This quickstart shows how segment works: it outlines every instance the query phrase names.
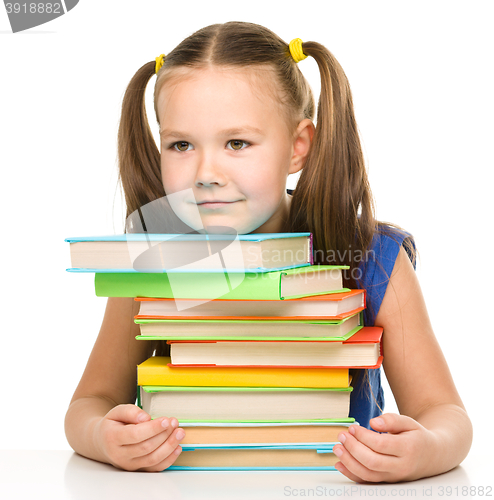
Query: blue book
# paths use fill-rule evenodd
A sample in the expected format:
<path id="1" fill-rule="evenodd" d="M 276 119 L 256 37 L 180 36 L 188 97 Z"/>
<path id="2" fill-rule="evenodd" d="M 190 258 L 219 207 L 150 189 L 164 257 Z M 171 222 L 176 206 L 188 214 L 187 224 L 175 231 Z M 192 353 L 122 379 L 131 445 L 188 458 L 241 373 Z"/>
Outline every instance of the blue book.
<path id="1" fill-rule="evenodd" d="M 68 271 L 77 272 L 140 273 L 231 272 L 245 272 L 252 273 L 291 269 L 313 265 L 313 241 L 311 233 L 265 233 L 241 235 L 233 234 L 168 234 L 132 233 L 122 235 L 68 238 L 64 241 L 70 243 L 71 267 Z"/>

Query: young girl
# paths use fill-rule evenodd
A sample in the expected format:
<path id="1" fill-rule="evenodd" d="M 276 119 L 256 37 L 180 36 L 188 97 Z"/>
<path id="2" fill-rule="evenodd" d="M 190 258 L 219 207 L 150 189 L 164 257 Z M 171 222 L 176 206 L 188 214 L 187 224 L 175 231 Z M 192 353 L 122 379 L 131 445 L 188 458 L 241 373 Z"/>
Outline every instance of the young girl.
<path id="1" fill-rule="evenodd" d="M 257 232 L 310 232 L 314 234 L 315 264 L 349 264 L 344 286 L 365 288 L 368 293 L 366 324 L 383 326 L 384 369 L 401 414 L 382 414 L 383 400 L 379 369 L 354 372 L 350 414 L 361 424 L 341 433 L 334 451 L 339 458 L 336 468 L 352 480 L 373 482 L 410 480 L 442 473 L 461 463 L 471 446 L 472 427 L 433 332 L 414 268 L 415 249 L 411 236 L 396 227 L 375 221 L 348 81 L 339 64 L 326 48 L 315 42 L 292 41 L 289 45 L 265 28 L 254 24 L 233 22 L 200 29 L 166 55 L 142 66 L 131 81 L 124 97 L 119 134 L 119 168 L 129 215 L 147 203 L 173 193 L 188 192 L 173 209 L 183 222 L 194 228 L 193 212 L 199 212 L 203 226 L 229 226 L 241 234 Z M 180 442 L 185 432 L 174 417 L 153 419 L 136 405 L 136 366 L 163 346 L 134 340 L 139 328 L 132 321 L 138 307 L 132 298 L 109 298 L 101 330 L 65 418 L 68 443 L 80 454 L 128 470 L 161 471 L 172 465 L 181 451 Z M 313 124 L 315 109 L 312 93 L 296 63 L 308 56 L 315 58 L 321 74 L 321 93 L 317 110 L 317 127 Z M 160 152 L 152 137 L 144 106 L 145 87 L 157 72 L 154 94 L 155 110 L 160 127 Z M 286 190 L 287 175 L 302 171 L 295 191 Z"/>

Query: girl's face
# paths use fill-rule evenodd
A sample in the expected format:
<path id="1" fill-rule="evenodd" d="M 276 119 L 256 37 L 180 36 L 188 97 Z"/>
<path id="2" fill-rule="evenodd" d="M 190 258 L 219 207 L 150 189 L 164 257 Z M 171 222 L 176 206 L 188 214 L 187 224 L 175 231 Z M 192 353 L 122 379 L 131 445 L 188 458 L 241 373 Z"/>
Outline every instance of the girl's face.
<path id="1" fill-rule="evenodd" d="M 185 223 L 196 230 L 214 226 L 226 226 L 235 229 L 240 234 L 255 232 L 280 232 L 288 215 L 290 198 L 286 193 L 286 176 L 300 170 L 310 145 L 313 128 L 311 120 L 302 120 L 294 134 L 290 134 L 279 105 L 259 83 L 253 84 L 252 73 L 227 69 L 209 68 L 202 70 L 193 70 L 188 75 L 163 86 L 158 97 L 158 112 L 160 120 L 161 152 L 161 169 L 164 188 L 174 212 Z"/>

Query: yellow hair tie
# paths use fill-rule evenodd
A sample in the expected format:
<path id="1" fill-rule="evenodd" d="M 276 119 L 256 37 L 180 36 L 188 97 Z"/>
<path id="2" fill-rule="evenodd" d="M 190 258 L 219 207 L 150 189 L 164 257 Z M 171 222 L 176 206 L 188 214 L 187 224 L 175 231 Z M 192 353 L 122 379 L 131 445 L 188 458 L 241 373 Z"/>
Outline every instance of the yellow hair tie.
<path id="1" fill-rule="evenodd" d="M 295 62 L 297 63 L 307 58 L 307 55 L 303 53 L 302 46 L 303 41 L 299 38 L 295 38 L 297 39 L 293 39 L 289 44 L 289 47 L 290 53 Z"/>
<path id="2" fill-rule="evenodd" d="M 165 54 L 161 54 L 160 56 L 155 58 L 156 63 L 155 68 L 155 73 L 157 74 L 163 65 L 164 64 Z"/>

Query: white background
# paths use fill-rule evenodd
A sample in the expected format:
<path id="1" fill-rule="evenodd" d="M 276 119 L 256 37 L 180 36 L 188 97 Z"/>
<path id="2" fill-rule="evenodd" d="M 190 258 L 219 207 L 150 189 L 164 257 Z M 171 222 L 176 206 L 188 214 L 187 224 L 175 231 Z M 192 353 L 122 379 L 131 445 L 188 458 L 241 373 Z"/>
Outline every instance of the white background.
<path id="1" fill-rule="evenodd" d="M 476 430 L 473 453 L 482 453 L 487 442 L 492 443 L 491 409 L 492 382 L 489 367 L 492 362 L 492 223 L 490 215 L 493 172 L 493 33 L 490 1 L 382 1 L 244 2 L 219 1 L 178 3 L 160 0 L 106 2 L 83 0 L 65 16 L 28 31 L 12 35 L 5 10 L 0 5 L 0 143 L 2 230 L 2 346 L 0 352 L 0 373 L 4 386 L 0 419 L 2 432 L 1 449 L 69 449 L 63 430 L 64 415 L 99 330 L 106 300 L 94 296 L 93 275 L 67 273 L 70 262 L 66 237 L 122 233 L 124 212 L 117 180 L 116 139 L 121 101 L 127 84 L 139 66 L 170 50 L 197 29 L 213 23 L 240 20 L 264 24 L 288 42 L 295 37 L 321 42 L 339 59 L 351 83 L 355 105 L 379 219 L 397 223 L 414 234 L 420 254 L 418 272 L 434 328 Z M 318 95 L 319 81 L 316 63 L 309 58 L 299 65 Z M 154 132 L 158 129 L 150 101 L 147 110 Z M 391 394 L 387 393 L 388 411 L 395 409 Z"/>

